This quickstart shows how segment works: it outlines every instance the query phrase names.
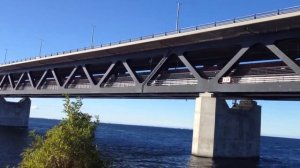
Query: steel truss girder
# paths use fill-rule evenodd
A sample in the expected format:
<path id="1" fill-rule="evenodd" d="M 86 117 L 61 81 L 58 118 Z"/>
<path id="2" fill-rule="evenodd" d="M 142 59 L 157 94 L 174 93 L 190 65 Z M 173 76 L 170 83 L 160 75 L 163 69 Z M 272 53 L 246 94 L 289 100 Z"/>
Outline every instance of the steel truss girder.
<path id="1" fill-rule="evenodd" d="M 300 75 L 300 67 L 281 50 L 275 45 L 275 41 L 285 39 L 300 38 L 300 31 L 291 31 L 259 35 L 255 35 L 248 37 L 238 37 L 234 39 L 222 40 L 197 44 L 193 44 L 171 48 L 167 48 L 124 55 L 118 55 L 111 57 L 80 61 L 72 61 L 72 63 L 40 66 L 34 68 L 6 71 L 1 72 L 2 77 L 0 83 L 0 95 L 9 96 L 24 96 L 41 97 L 41 95 L 58 97 L 64 94 L 87 96 L 109 97 L 110 94 L 113 97 L 120 95 L 119 97 L 142 97 L 146 95 L 146 97 L 162 97 L 167 96 L 172 97 L 192 97 L 202 92 L 209 92 L 227 94 L 264 93 L 268 94 L 281 93 L 300 93 L 300 82 L 274 83 L 240 84 L 220 84 L 218 81 L 243 57 L 250 47 L 258 43 L 262 44 L 272 52 L 297 74 Z M 213 79 L 205 79 L 195 68 L 190 61 L 186 57 L 184 53 L 207 48 L 213 48 L 229 45 L 236 45 L 240 46 L 240 50 L 232 57 Z M 157 75 L 166 64 L 171 55 L 175 55 L 187 68 L 190 73 L 194 76 L 197 81 L 198 85 L 159 86 L 151 86 L 147 85 L 151 79 Z M 134 82 L 134 86 L 119 88 L 105 88 L 103 86 L 116 67 L 118 62 L 124 67 Z M 161 55 L 161 59 L 144 81 L 141 80 L 131 66 L 126 60 L 131 59 L 150 58 Z M 101 79 L 96 83 L 86 65 L 93 63 L 107 63 L 111 63 Z M 88 81 L 90 88 L 68 88 L 68 86 L 74 78 L 76 73 L 81 68 Z M 64 83 L 60 81 L 55 69 L 64 67 L 73 68 Z M 54 79 L 57 89 L 53 90 L 41 89 L 42 85 L 50 73 Z M 26 75 L 30 84 L 31 88 L 21 89 L 17 88 L 24 82 Z M 41 78 L 35 83 L 33 76 L 34 71 L 43 71 Z M 16 85 L 11 77 L 12 73 L 21 73 Z M 6 81 L 12 87 L 8 90 L 3 88 Z"/>

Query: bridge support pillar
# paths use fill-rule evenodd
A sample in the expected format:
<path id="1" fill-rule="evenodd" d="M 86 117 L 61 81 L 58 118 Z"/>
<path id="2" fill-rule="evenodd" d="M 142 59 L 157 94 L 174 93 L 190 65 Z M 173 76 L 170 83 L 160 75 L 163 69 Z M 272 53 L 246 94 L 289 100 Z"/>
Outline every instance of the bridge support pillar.
<path id="1" fill-rule="evenodd" d="M 23 98 L 18 102 L 8 102 L 3 98 L 5 97 L 0 97 L 0 126 L 4 126 L 21 127 L 27 127 L 28 125 L 29 116 L 30 112 L 31 100 L 28 98 Z"/>
<path id="2" fill-rule="evenodd" d="M 261 107 L 255 101 L 247 100 L 241 100 L 240 103 L 230 108 L 224 99 L 213 97 L 213 94 L 207 93 L 203 93 L 196 100 L 192 148 L 192 154 L 196 156 L 205 157 L 244 158 L 254 158 L 259 157 L 260 149 L 260 137 L 261 115 Z"/>

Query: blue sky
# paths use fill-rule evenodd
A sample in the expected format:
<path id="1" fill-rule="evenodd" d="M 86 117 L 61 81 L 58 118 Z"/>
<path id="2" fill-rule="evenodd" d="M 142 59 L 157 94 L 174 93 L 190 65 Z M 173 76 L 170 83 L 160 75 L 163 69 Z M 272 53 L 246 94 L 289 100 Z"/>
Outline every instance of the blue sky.
<path id="1" fill-rule="evenodd" d="M 46 54 L 88 46 L 91 44 L 92 25 L 95 25 L 95 44 L 110 42 L 156 33 L 173 30 L 175 29 L 176 7 L 176 0 L 153 0 L 149 1 L 143 0 L 109 0 L 104 1 L 96 0 L 53 0 L 49 1 L 33 0 L 2 0 L 0 14 L 0 63 L 4 60 L 5 49 L 9 50 L 6 57 L 8 61 L 39 55 L 40 39 L 43 39 L 42 54 Z M 193 128 L 194 100 L 153 100 L 101 99 L 84 99 L 84 105 L 83 110 L 93 115 L 99 115 L 102 122 L 130 124 L 163 126 L 185 128 Z M 212 0 L 208 1 L 194 0 L 182 0 L 180 27 L 187 27 L 242 16 L 299 5 L 299 0 L 254 0 L 250 1 L 236 0 Z M 263 106 L 262 117 L 262 134 L 266 135 L 290 137 L 300 137 L 300 113 L 299 108 L 300 102 L 284 102 L 258 101 Z M 32 106 L 31 117 L 50 118 L 62 118 L 62 99 L 32 99 Z"/>

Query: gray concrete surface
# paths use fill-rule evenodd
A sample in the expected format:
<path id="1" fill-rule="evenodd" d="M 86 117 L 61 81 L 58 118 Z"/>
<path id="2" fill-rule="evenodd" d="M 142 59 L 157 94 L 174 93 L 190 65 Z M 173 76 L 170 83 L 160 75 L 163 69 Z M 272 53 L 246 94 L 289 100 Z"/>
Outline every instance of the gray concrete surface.
<path id="1" fill-rule="evenodd" d="M 229 107 L 224 99 L 213 97 L 213 95 L 209 93 L 200 94 L 200 96 L 196 101 L 193 136 L 192 153 L 193 155 L 203 157 L 213 157 L 236 158 L 252 158 L 259 157 L 260 147 L 260 138 L 261 116 L 261 106 L 257 105 L 255 101 L 245 100 L 242 101 L 231 108 Z"/>
<path id="2" fill-rule="evenodd" d="M 27 127 L 28 125 L 28 121 L 30 112 L 31 100 L 28 98 L 23 98 L 18 102 L 10 102 L 6 101 L 3 97 L 0 97 L 0 126 L 4 126 L 21 127 Z"/>

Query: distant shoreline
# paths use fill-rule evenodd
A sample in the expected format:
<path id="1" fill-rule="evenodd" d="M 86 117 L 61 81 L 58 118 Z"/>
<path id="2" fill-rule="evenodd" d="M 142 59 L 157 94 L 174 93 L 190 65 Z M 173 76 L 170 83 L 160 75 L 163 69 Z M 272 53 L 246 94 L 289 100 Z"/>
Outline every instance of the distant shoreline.
<path id="1" fill-rule="evenodd" d="M 118 125 L 131 126 L 146 127 L 157 128 L 170 129 L 174 129 L 187 130 L 192 131 L 192 129 L 188 128 L 171 127 L 165 126 L 159 126 L 143 125 L 128 124 L 118 123 L 113 123 L 101 122 L 100 120 L 100 124 L 105 124 Z M 274 135 L 260 135 L 263 137 L 278 138 L 293 139 L 300 140 L 300 137 L 285 137 Z M 30 117 L 29 123 L 31 119 L 38 119 L 47 120 L 60 121 L 60 119 L 43 118 L 40 118 Z"/>

